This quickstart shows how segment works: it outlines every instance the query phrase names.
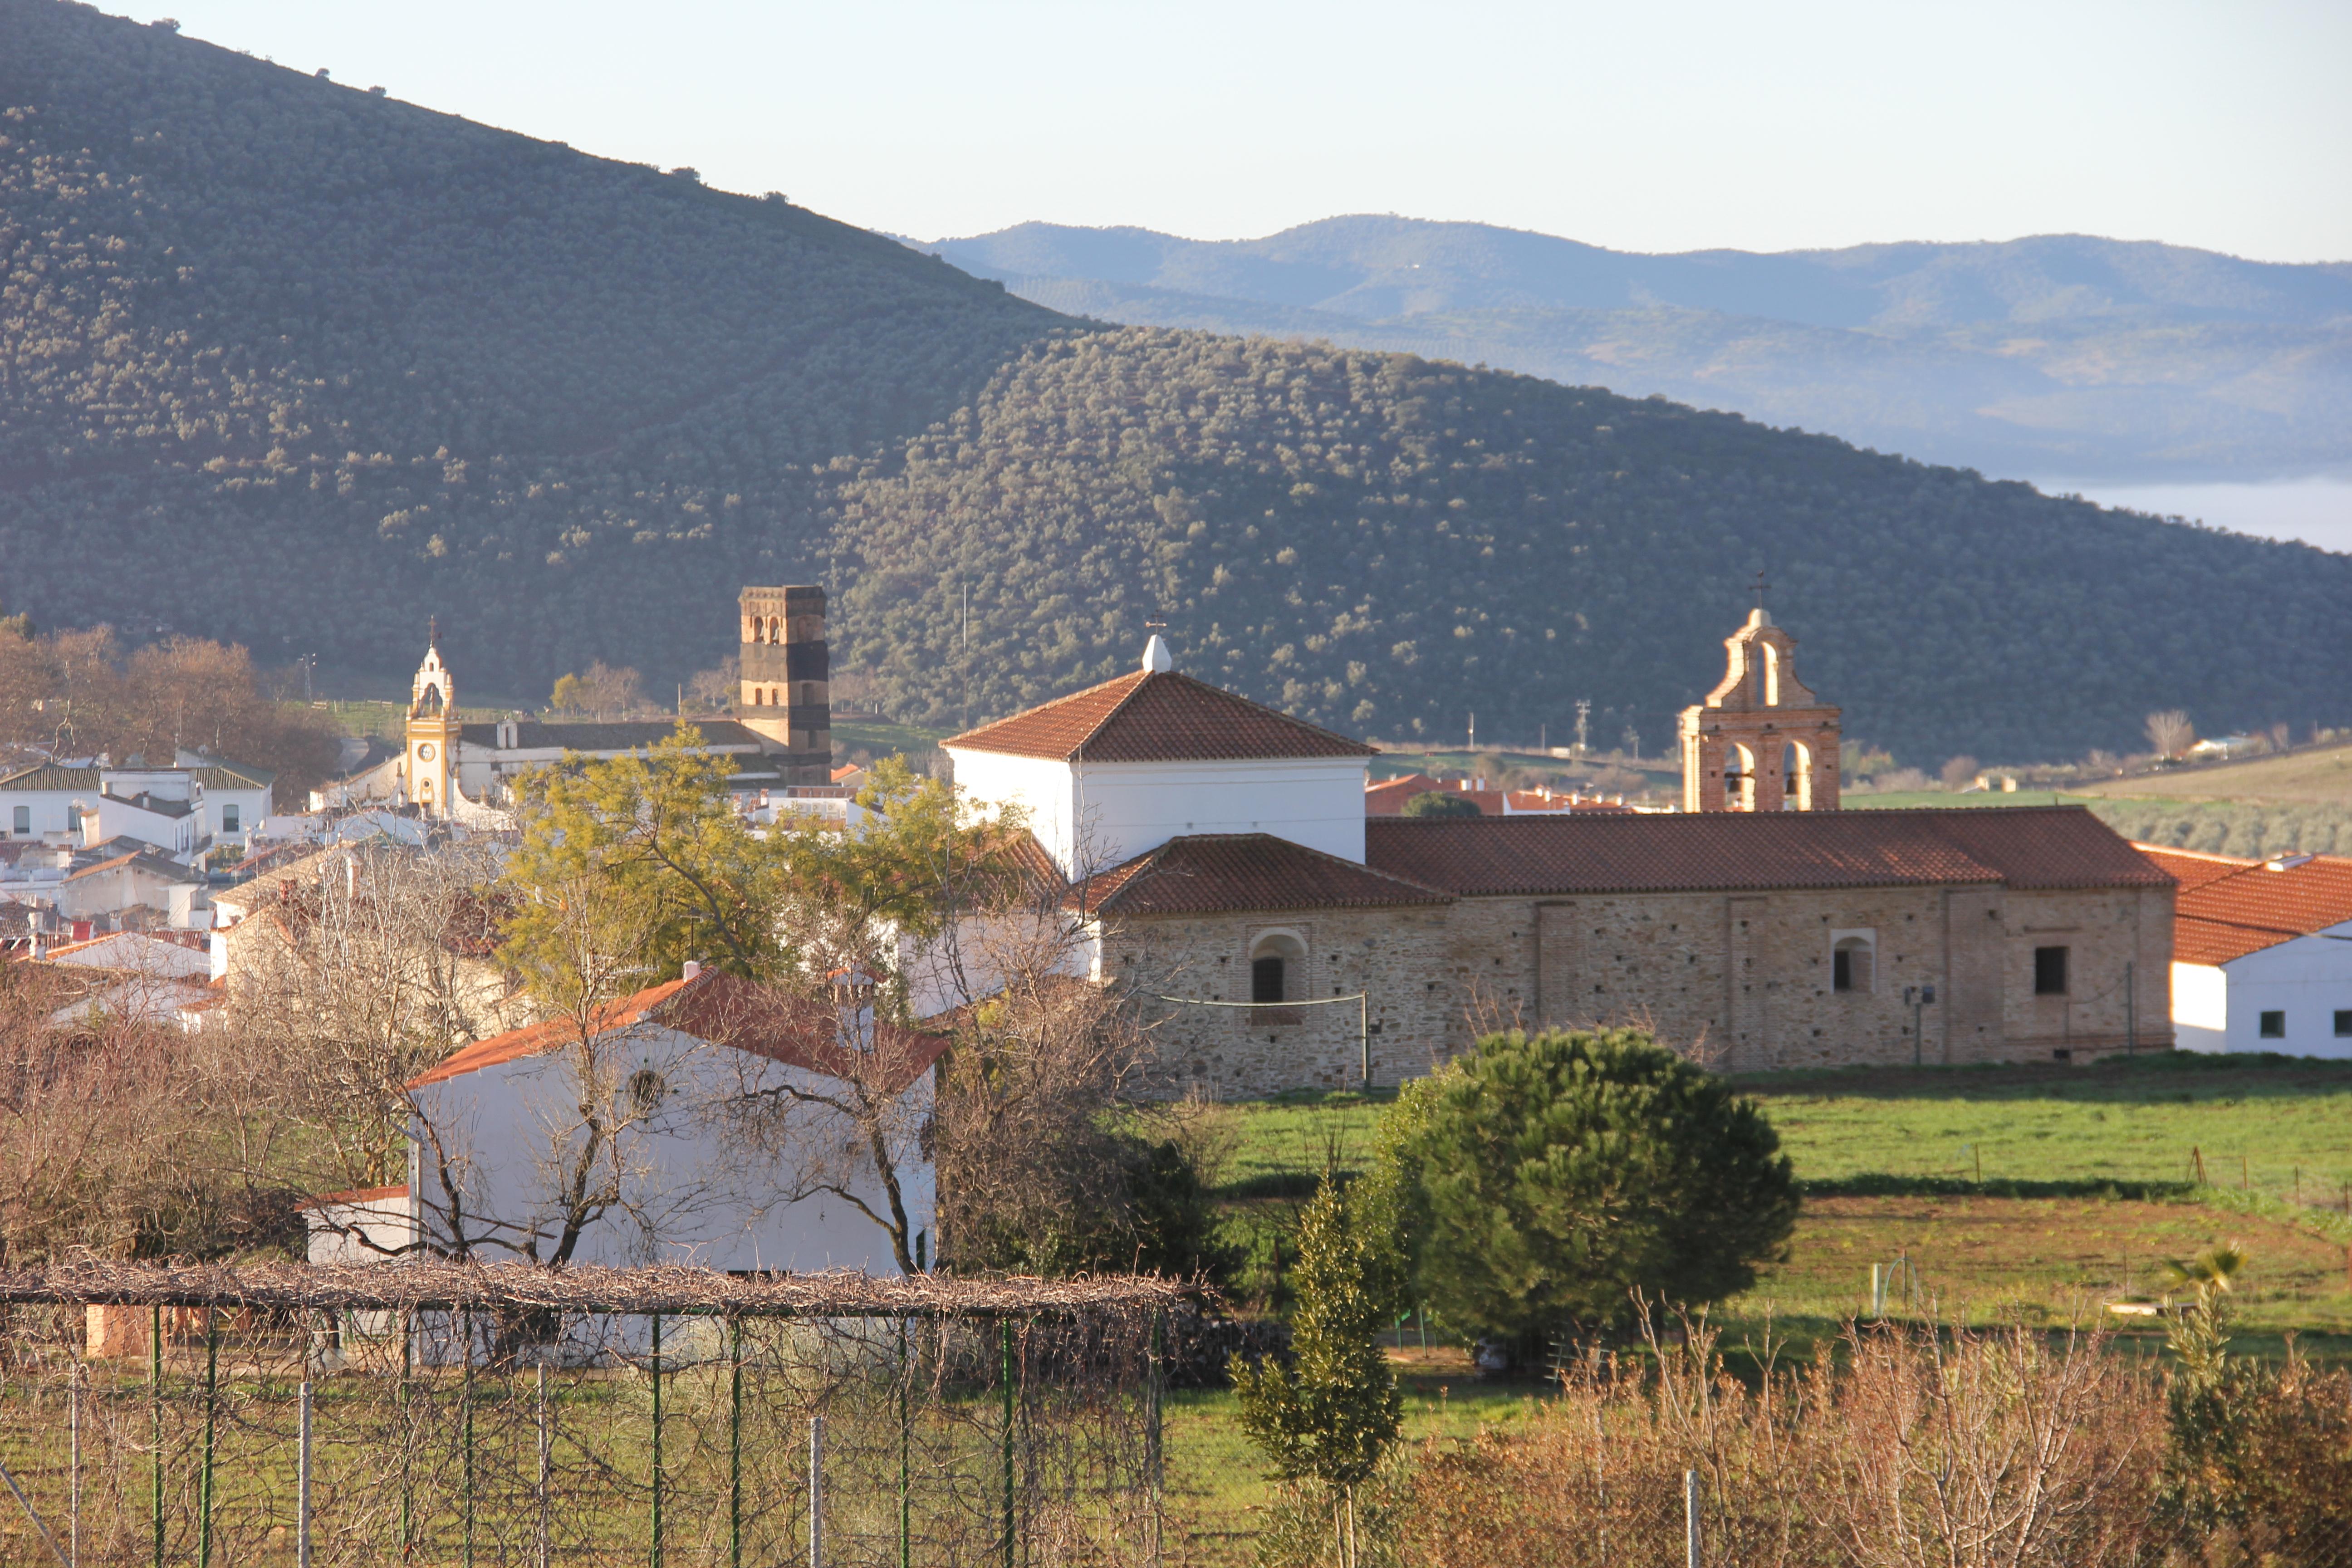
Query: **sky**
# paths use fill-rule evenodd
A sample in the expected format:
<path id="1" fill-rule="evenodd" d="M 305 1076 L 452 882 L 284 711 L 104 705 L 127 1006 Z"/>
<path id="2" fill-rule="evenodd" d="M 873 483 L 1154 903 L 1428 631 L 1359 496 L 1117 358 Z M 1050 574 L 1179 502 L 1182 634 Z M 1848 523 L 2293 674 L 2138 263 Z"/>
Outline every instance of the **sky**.
<path id="1" fill-rule="evenodd" d="M 184 33 L 424 105 L 627 161 L 694 167 L 721 189 L 771 191 L 856 225 L 925 239 L 968 236 L 1033 219 L 1088 226 L 1135 225 L 1201 238 L 1250 237 L 1339 213 L 1369 212 L 1493 223 L 1635 251 L 1813 248 L 1904 239 L 1969 240 L 2067 231 L 2171 242 L 2280 261 L 2352 260 L 2352 7 L 2347 0 L 1984 0 L 1972 4 L 1624 0 L 1134 4 L 903 0 L 860 4 L 487 0 L 169 0 L 129 14 L 179 18 Z"/>

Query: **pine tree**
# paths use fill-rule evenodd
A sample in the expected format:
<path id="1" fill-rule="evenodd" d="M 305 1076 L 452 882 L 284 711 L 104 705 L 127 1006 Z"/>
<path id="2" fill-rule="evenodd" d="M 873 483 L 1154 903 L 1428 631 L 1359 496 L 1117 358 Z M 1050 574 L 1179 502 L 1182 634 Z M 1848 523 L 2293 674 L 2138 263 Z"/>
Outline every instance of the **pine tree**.
<path id="1" fill-rule="evenodd" d="M 1399 1436 L 1402 1398 L 1377 1336 L 1391 1310 L 1378 1284 L 1382 1264 L 1370 1236 L 1351 1221 L 1350 1205 L 1339 1184 L 1328 1174 L 1302 1218 L 1294 1279 L 1299 1302 L 1292 1320 L 1293 1361 L 1287 1365 L 1270 1360 L 1234 1371 L 1244 1430 L 1269 1458 L 1281 1480 L 1318 1485 L 1327 1494 L 1339 1561 L 1354 1568 L 1360 1558 L 1356 1505 L 1358 1489 L 1373 1476 Z"/>

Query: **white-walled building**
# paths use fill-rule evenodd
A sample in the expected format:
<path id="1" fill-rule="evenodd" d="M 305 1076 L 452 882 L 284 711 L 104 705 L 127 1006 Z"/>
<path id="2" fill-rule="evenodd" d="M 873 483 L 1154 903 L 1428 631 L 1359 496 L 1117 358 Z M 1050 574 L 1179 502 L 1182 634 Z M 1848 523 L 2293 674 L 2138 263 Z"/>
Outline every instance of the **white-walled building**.
<path id="1" fill-rule="evenodd" d="M 2174 1035 L 2179 1048 L 2210 1052 L 2271 1052 L 2308 1057 L 2352 1058 L 2352 858 L 2297 854 L 2259 861 L 2144 844 L 2137 847 L 2178 880 L 2171 978 Z"/>
<path id="2" fill-rule="evenodd" d="M 477 1257 L 554 1256 L 565 1219 L 557 1194 L 581 1160 L 583 1089 L 608 1130 L 590 1177 L 612 1184 L 616 1200 L 583 1230 L 568 1261 L 617 1266 L 675 1262 L 736 1270 L 899 1272 L 889 1236 L 865 1210 L 887 1214 L 890 1203 L 857 1124 L 788 1091 L 838 1097 L 851 1078 L 875 1089 L 890 1108 L 883 1122 L 901 1205 L 917 1234 L 936 1233 L 933 1168 L 921 1149 L 943 1037 L 874 1024 L 870 1009 L 835 1008 L 707 971 L 643 991 L 607 1005 L 584 1043 L 570 1019 L 543 1022 L 467 1046 L 407 1086 L 413 1111 L 409 1178 L 405 1185 L 323 1197 L 308 1209 L 314 1261 L 371 1255 L 357 1230 L 387 1244 L 446 1248 L 461 1231 Z M 757 1150 L 730 1133 L 729 1111 L 750 1091 L 793 1108 Z"/>
<path id="3" fill-rule="evenodd" d="M 1066 879 L 1104 871 L 1182 836 L 1263 833 L 1359 864 L 1365 858 L 1365 773 L 1376 749 L 1282 714 L 1174 670 L 1165 643 L 1154 636 L 1139 671 L 963 734 L 945 743 L 964 796 L 982 809 L 1016 808 Z"/>
<path id="4" fill-rule="evenodd" d="M 266 823 L 273 809 L 274 773 L 262 768 L 183 750 L 171 768 L 128 764 L 42 763 L 0 776 L 0 831 L 9 839 L 42 838 L 95 844 L 128 835 L 183 859 L 215 843 L 242 844 Z"/>

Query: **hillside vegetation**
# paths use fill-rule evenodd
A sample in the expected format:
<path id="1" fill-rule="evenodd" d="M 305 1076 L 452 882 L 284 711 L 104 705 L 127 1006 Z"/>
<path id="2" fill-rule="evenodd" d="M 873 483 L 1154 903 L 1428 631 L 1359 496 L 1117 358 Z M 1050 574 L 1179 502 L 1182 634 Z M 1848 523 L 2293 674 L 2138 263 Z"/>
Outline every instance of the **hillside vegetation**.
<path id="1" fill-rule="evenodd" d="M 1052 309 L 1126 323 L 1326 339 L 1349 347 L 1414 352 L 1727 409 L 1927 458 L 2017 474 L 2077 477 L 2263 476 L 2352 461 L 2352 266 L 2269 264 L 2162 244 L 2053 235 L 1993 244 L 1894 244 L 1768 256 L 1731 250 L 1643 256 L 1486 225 L 1361 215 L 1314 222 L 1260 239 L 1205 243 L 1135 228 L 1087 229 L 1038 223 L 923 247 Z"/>
<path id="2" fill-rule="evenodd" d="M 860 563 L 842 620 L 848 656 L 878 670 L 893 710 L 919 721 L 956 715 L 962 697 L 959 592 L 971 587 L 975 718 L 1127 668 L 1148 619 L 1165 621 L 1182 666 L 1335 727 L 1383 737 L 1456 739 L 1475 710 L 1482 736 L 1530 739 L 1591 694 L 1601 738 L 1633 723 L 1654 752 L 1669 738 L 1668 714 L 1714 684 L 1755 567 L 1768 566 L 1775 614 L 1803 643 L 1800 674 L 1897 757 L 1941 759 L 1964 737 L 1989 754 L 2028 758 L 2131 742 L 2158 696 L 2195 687 L 2192 711 L 2274 710 L 2301 728 L 2339 707 L 2352 636 L 2340 613 L 2352 558 L 2149 521 L 1719 415 L 1402 356 L 1133 329 L 1049 342 L 994 377 L 973 408 L 844 483 L 844 537 Z"/>
<path id="3" fill-rule="evenodd" d="M 247 640 L 266 657 L 320 651 L 331 667 L 403 674 L 421 650 L 425 615 L 437 609 L 461 671 L 528 669 L 527 689 L 609 650 L 652 670 L 708 664 L 732 633 L 735 584 L 821 574 L 826 526 L 814 464 L 946 416 L 1052 316 L 902 247 L 807 212 L 438 114 L 56 0 L 0 1 L 0 533 L 10 604 L 43 623 L 171 626 Z"/>
<path id="4" fill-rule="evenodd" d="M 599 658 L 640 669 L 656 693 L 730 651 L 741 582 L 827 581 L 842 668 L 873 674 L 889 718 L 936 726 L 987 718 L 1132 664 L 1149 621 L 1164 621 L 1185 667 L 1320 721 L 1371 735 L 1452 742 L 1476 712 L 1482 738 L 1528 742 L 1589 696 L 1600 738 L 1665 742 L 1673 711 L 1711 685 L 1759 565 L 1820 689 L 1847 706 L 1849 730 L 1927 767 L 1960 750 L 2019 760 L 2131 744 L 2150 708 L 2183 706 L 2202 729 L 2352 721 L 2352 559 L 2156 523 L 1715 414 L 1412 357 L 1069 321 L 893 242 L 795 208 L 459 121 L 56 0 L 0 0 L 0 555 L 7 607 L 47 627 L 111 623 L 131 646 L 169 631 L 245 642 L 265 666 L 315 652 L 328 675 L 404 684 L 433 613 L 466 693 L 536 691 Z"/>

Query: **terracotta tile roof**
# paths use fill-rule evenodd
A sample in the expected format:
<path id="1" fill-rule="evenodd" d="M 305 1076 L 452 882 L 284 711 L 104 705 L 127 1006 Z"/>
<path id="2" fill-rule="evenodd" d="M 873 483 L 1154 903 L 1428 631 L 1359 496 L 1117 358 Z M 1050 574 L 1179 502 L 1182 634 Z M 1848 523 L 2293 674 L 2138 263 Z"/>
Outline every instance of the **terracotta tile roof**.
<path id="1" fill-rule="evenodd" d="M 827 1003 L 762 986 L 713 970 L 693 979 L 667 982 L 604 1005 L 591 1020 L 598 1037 L 650 1024 L 813 1071 L 845 1077 L 856 1058 L 839 1042 L 839 1014 Z M 505 1063 L 561 1049 L 574 1037 L 572 1020 L 556 1018 L 467 1046 L 405 1086 L 412 1090 Z M 883 1023 L 876 1025 L 876 1046 L 885 1093 L 897 1093 L 919 1078 L 950 1043 L 945 1037 Z"/>
<path id="2" fill-rule="evenodd" d="M 2133 847 L 2172 876 L 2184 894 L 2192 889 L 2252 867 L 2260 862 L 2239 858 L 2182 849 L 2135 841 Z"/>
<path id="3" fill-rule="evenodd" d="M 1187 836 L 1177 837 L 1071 889 L 1064 904 L 1112 915 L 1133 917 L 1261 910 L 1367 908 L 1439 904 L 1452 901 L 1444 891 L 1265 834 Z"/>
<path id="4" fill-rule="evenodd" d="M 1874 812 L 1534 815 L 1502 818 L 1371 818 L 1367 821 L 1367 861 L 1372 868 L 1465 896 L 1656 891 L 1714 891 L 1970 883 L 2048 888 L 2167 885 L 2168 879 L 2083 807 L 2029 807 Z"/>
<path id="5" fill-rule="evenodd" d="M 2265 861 L 2199 854 L 2153 846 L 2137 846 L 2154 863 L 2199 878 L 2193 884 L 2184 879 L 2177 898 L 2174 959 L 2182 963 L 2215 965 L 2352 921 L 2352 858 L 2332 856 L 2289 856 Z"/>
<path id="6" fill-rule="evenodd" d="M 1101 763 L 1373 756 L 1374 749 L 1180 673 L 1138 671 L 952 738 L 944 746 L 1010 755 Z"/>

